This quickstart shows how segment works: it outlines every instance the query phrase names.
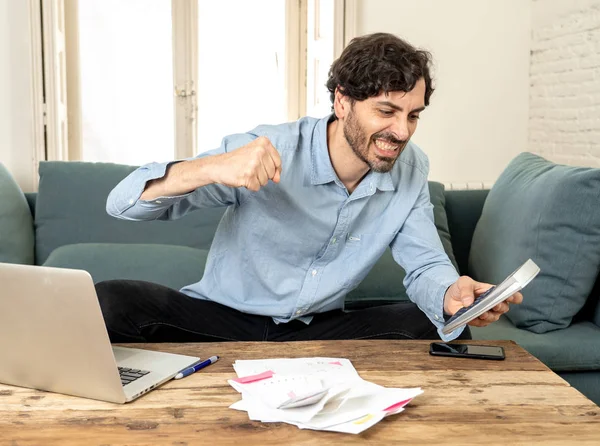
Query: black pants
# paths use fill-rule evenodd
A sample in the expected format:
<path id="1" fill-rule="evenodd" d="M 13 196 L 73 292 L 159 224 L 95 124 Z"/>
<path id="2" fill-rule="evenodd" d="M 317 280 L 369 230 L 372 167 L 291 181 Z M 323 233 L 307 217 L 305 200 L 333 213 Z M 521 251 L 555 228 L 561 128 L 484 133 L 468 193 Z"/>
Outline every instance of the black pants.
<path id="1" fill-rule="evenodd" d="M 177 291 L 160 285 L 147 282 L 122 280 L 99 282 L 96 289 L 111 341 L 120 343 L 131 342 L 206 342 L 229 341 L 286 341 L 309 340 L 374 339 L 439 339 L 436 328 L 418 308 L 415 304 L 408 302 L 369 308 L 350 312 L 337 310 L 315 315 L 310 325 L 296 320 L 287 323 L 275 324 L 271 317 L 247 314 L 217 303 L 195 299 Z M 467 328 L 460 338 L 470 340 L 470 333 Z"/>

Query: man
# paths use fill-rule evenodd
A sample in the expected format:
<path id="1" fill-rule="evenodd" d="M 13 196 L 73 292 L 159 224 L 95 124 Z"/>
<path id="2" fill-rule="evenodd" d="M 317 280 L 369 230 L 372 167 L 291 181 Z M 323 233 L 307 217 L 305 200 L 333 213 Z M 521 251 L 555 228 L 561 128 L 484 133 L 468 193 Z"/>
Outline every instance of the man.
<path id="1" fill-rule="evenodd" d="M 441 337 L 444 318 L 459 311 L 491 286 L 458 275 L 443 250 L 435 226 L 427 187 L 428 159 L 411 141 L 420 115 L 429 102 L 433 89 L 429 71 L 430 55 L 389 34 L 380 33 L 354 39 L 331 68 L 327 87 L 331 93 L 334 114 L 321 120 L 306 117 L 299 121 L 275 126 L 260 126 L 250 132 L 226 137 L 219 148 L 186 161 L 142 166 L 126 178 L 109 194 L 107 210 L 112 216 L 132 220 L 176 219 L 193 210 L 216 206 L 228 207 L 217 229 L 201 280 L 178 291 L 147 282 L 113 281 L 97 284 L 97 292 L 112 342 L 210 341 L 235 340 L 384 339 L 453 339 L 461 335 L 462 329 Z M 396 261 L 407 271 L 405 283 L 411 301 L 350 312 L 343 312 L 345 294 L 358 285 L 389 245 Z M 508 310 L 508 303 L 502 303 L 472 322 L 473 326 L 486 326 Z M 519 304 L 523 297 L 517 292 L 508 301 Z M 469 339 L 468 329 L 461 336 Z"/>

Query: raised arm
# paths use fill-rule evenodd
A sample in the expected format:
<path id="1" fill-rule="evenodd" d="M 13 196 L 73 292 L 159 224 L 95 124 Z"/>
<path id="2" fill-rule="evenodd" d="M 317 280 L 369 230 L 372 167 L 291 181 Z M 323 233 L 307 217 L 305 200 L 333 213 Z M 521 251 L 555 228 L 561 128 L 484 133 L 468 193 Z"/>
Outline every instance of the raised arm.
<path id="1" fill-rule="evenodd" d="M 257 191 L 269 181 L 280 182 L 281 162 L 278 152 L 267 138 L 244 134 L 227 137 L 220 148 L 185 161 L 158 164 L 154 163 L 139 168 L 118 184 L 109 195 L 106 208 L 109 214 L 118 218 L 136 220 L 175 219 L 196 208 L 226 206 L 239 203 L 241 192 L 248 191 Z"/>

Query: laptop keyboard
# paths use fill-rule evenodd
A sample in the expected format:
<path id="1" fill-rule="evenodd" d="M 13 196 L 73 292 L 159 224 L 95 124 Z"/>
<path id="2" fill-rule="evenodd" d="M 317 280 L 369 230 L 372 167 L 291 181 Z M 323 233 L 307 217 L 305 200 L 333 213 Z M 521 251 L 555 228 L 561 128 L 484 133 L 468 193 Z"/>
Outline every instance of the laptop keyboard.
<path id="1" fill-rule="evenodd" d="M 150 373 L 149 371 L 134 369 L 123 367 L 118 367 L 119 372 L 122 384 L 124 386 Z"/>

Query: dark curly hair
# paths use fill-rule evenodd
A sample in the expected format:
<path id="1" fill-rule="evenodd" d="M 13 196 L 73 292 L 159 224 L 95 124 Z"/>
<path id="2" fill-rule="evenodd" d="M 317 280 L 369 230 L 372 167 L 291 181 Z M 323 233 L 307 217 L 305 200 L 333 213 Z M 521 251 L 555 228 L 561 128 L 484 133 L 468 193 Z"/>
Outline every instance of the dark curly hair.
<path id="1" fill-rule="evenodd" d="M 338 87 L 340 92 L 351 99 L 361 101 L 371 97 L 378 96 L 381 92 L 402 91 L 411 91 L 419 79 L 423 78 L 426 86 L 425 95 L 425 106 L 429 105 L 429 99 L 434 90 L 429 69 L 431 61 L 431 55 L 428 51 L 419 50 L 403 40 L 391 34 L 385 33 L 376 33 L 352 39 L 339 58 L 332 64 L 326 85 L 330 93 L 330 97 L 333 105 L 335 96 L 335 91 Z"/>

